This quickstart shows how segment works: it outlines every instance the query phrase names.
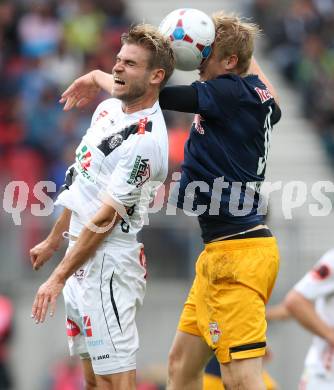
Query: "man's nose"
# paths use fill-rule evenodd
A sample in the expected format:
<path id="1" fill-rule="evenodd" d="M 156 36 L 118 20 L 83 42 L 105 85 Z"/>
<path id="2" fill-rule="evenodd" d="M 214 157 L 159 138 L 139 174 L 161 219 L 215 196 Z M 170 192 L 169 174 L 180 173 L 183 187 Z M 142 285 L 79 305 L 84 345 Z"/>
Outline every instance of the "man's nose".
<path id="1" fill-rule="evenodd" d="M 115 64 L 112 71 L 115 72 L 113 71 L 118 72 L 122 72 L 124 69 L 124 65 L 120 62 L 119 62 Z"/>

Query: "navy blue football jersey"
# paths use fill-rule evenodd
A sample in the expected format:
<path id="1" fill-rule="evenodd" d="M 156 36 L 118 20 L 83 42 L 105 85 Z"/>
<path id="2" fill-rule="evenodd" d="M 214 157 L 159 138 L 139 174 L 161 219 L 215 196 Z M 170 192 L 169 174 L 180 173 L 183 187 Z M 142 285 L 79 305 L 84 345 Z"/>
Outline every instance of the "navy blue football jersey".
<path id="1" fill-rule="evenodd" d="M 233 234 L 263 223 L 263 215 L 258 211 L 259 203 L 259 192 L 261 184 L 264 180 L 269 147 L 273 124 L 279 120 L 280 111 L 269 91 L 256 75 L 242 77 L 232 74 L 228 74 L 209 81 L 192 83 L 192 87 L 196 89 L 198 98 L 198 109 L 194 119 L 189 138 L 185 145 L 184 160 L 177 202 L 177 206 L 198 215 L 203 237 L 205 242 L 226 234 Z"/>

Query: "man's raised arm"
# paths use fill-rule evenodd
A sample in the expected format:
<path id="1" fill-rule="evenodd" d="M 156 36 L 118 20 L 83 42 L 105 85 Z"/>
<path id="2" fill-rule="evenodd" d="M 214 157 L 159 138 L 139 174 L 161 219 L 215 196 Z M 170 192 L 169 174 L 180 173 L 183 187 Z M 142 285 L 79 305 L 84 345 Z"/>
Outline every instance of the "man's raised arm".
<path id="1" fill-rule="evenodd" d="M 80 77 L 73 82 L 66 90 L 61 96 L 60 103 L 65 103 L 64 110 L 67 111 L 73 108 L 73 107 L 82 108 L 96 98 L 100 91 L 103 90 L 111 94 L 113 84 L 114 80 L 112 75 L 108 73 L 98 70 L 94 70 Z"/>

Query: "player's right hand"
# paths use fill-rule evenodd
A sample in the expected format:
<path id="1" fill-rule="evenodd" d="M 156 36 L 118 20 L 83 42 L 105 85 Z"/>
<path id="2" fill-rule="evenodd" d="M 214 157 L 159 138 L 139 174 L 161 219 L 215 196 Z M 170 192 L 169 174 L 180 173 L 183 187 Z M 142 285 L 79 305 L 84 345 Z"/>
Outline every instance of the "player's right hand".
<path id="1" fill-rule="evenodd" d="M 61 96 L 60 103 L 65 103 L 63 110 L 65 111 L 71 110 L 74 107 L 81 108 L 93 101 L 101 90 L 101 89 L 95 81 L 94 76 L 94 71 L 88 73 L 83 76 L 78 78 L 65 90 Z"/>
<path id="2" fill-rule="evenodd" d="M 37 270 L 42 267 L 44 263 L 48 261 L 53 255 L 56 250 L 50 243 L 49 241 L 45 240 L 38 244 L 30 250 L 30 259 L 32 266 L 33 270 Z"/>

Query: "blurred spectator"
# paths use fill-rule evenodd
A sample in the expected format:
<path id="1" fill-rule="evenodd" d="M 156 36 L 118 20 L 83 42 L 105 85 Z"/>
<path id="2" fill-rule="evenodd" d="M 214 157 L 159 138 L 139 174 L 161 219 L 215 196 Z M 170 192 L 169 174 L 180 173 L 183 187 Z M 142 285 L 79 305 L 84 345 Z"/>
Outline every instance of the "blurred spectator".
<path id="1" fill-rule="evenodd" d="M 55 51 L 50 55 L 45 57 L 42 61 L 41 66 L 51 83 L 58 87 L 58 91 L 64 91 L 74 79 L 81 75 L 83 71 L 83 57 L 81 53 L 77 51 L 70 51 L 66 42 L 63 38 L 59 43 Z"/>
<path id="2" fill-rule="evenodd" d="M 13 314 L 14 316 L 12 301 L 7 297 L 0 294 L 0 390 L 9 390 L 13 388 L 13 381 L 10 372 L 8 363 L 9 347 L 9 343 L 13 329 Z"/>
<path id="3" fill-rule="evenodd" d="M 71 357 L 67 357 L 54 364 L 51 368 L 50 376 L 49 376 L 45 390 L 84 390 L 84 384 L 82 370 L 80 362 L 78 359 Z"/>
<path id="4" fill-rule="evenodd" d="M 124 29 L 125 26 L 129 26 L 134 21 L 129 18 L 127 11 L 127 3 L 122 0 L 112 0 L 114 1 L 106 0 L 101 0 L 101 7 L 107 16 L 107 20 L 106 24 L 107 28 L 114 28 L 112 29 L 119 28 Z"/>
<path id="5" fill-rule="evenodd" d="M 24 56 L 31 57 L 40 57 L 51 53 L 55 51 L 62 34 L 62 27 L 60 21 L 55 17 L 54 8 L 51 2 L 41 1 L 35 1 L 31 4 L 28 12 L 21 17 L 18 26 L 18 30 L 21 47 L 21 52 Z"/>
<path id="6" fill-rule="evenodd" d="M 11 150 L 14 147 L 20 144 L 24 137 L 24 132 L 23 123 L 20 117 L 17 115 L 19 111 L 19 101 L 17 97 L 8 97 L 7 101 L 0 101 L 0 155 Z"/>
<path id="7" fill-rule="evenodd" d="M 16 9 L 12 1 L 9 0 L 0 2 L 0 69 L 4 67 L 6 60 L 11 56 L 15 55 L 18 51 L 18 39 L 16 22 L 17 20 Z"/>
<path id="8" fill-rule="evenodd" d="M 31 58 L 25 61 L 25 67 L 22 71 L 20 79 L 20 93 L 23 115 L 27 115 L 29 113 L 33 113 L 39 102 L 41 98 L 43 90 L 47 87 L 48 81 L 47 74 L 41 66 L 42 62 L 40 58 Z"/>
<path id="9" fill-rule="evenodd" d="M 34 110 L 30 110 L 27 114 L 26 125 L 27 125 L 26 136 L 26 143 L 30 146 L 44 154 L 48 159 L 52 159 L 59 155 L 66 141 L 63 134 L 58 131 L 62 112 L 62 108 L 58 101 L 59 91 L 50 85 L 46 85 L 40 92 L 40 96 L 36 103 Z"/>
<path id="10" fill-rule="evenodd" d="M 167 367 L 161 364 L 155 364 L 146 367 L 145 369 L 139 371 L 137 377 L 137 383 L 136 390 L 162 390 L 166 388 L 167 378 Z"/>
<path id="11" fill-rule="evenodd" d="M 169 170 L 171 174 L 175 171 L 180 171 L 181 165 L 184 159 L 184 145 L 189 135 L 189 130 L 192 120 L 193 115 L 179 113 L 181 114 L 173 116 L 171 122 L 168 127 L 169 149 Z"/>
<path id="12" fill-rule="evenodd" d="M 304 115 L 313 121 L 323 141 L 326 150 L 334 163 L 334 74 L 334 0 L 294 0 L 286 2 L 276 2 L 272 0 L 254 0 L 253 5 L 253 14 L 261 24 L 268 38 L 267 46 L 275 63 L 289 82 L 300 90 L 302 98 L 302 107 Z"/>
<path id="13" fill-rule="evenodd" d="M 85 53 L 90 53 L 94 52 L 100 42 L 102 30 L 103 29 L 106 17 L 96 5 L 96 3 L 91 0 L 81 0 L 79 3 L 79 7 L 77 13 L 70 19 L 65 22 L 65 38 L 71 50 L 78 51 Z"/>

